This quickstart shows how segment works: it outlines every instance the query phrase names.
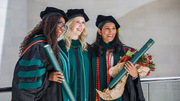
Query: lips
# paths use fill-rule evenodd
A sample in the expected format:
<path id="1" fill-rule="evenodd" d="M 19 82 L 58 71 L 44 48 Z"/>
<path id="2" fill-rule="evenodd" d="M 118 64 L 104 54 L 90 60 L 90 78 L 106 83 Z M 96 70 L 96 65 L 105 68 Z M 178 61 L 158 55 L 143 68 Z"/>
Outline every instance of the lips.
<path id="1" fill-rule="evenodd" d="M 113 35 L 107 35 L 107 37 L 113 37 Z"/>
<path id="2" fill-rule="evenodd" d="M 77 31 L 81 32 L 83 30 L 81 28 L 77 28 Z"/>
<path id="3" fill-rule="evenodd" d="M 59 29 L 59 33 L 62 33 L 61 29 L 60 31 Z"/>

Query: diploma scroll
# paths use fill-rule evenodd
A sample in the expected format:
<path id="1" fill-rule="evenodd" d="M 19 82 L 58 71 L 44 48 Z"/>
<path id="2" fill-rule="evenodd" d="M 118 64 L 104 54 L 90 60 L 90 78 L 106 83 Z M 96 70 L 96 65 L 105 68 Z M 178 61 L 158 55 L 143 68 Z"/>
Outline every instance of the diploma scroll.
<path id="1" fill-rule="evenodd" d="M 50 45 L 48 44 L 44 46 L 44 48 L 53 66 L 56 71 L 62 72 L 62 70 L 56 58 Z M 64 89 L 70 100 L 71 101 L 76 101 L 70 88 L 66 81 L 62 81 L 62 86 Z"/>
<path id="2" fill-rule="evenodd" d="M 153 45 L 155 41 L 154 40 L 150 38 L 145 44 L 133 57 L 130 61 L 131 62 L 134 64 L 141 58 L 139 57 L 142 57 L 145 52 Z M 121 79 L 127 72 L 124 68 L 123 66 L 123 68 L 114 79 L 110 82 L 108 86 L 110 87 L 108 88 L 113 88 Z"/>

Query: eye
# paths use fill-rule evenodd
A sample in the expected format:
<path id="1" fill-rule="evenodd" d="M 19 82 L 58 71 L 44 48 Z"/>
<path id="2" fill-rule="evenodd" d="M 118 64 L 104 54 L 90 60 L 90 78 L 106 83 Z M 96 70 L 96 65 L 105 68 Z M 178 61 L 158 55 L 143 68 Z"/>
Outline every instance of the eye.
<path id="1" fill-rule="evenodd" d="M 84 20 L 82 23 L 83 24 L 85 24 Z"/>
<path id="2" fill-rule="evenodd" d="M 76 23 L 80 23 L 80 21 L 76 21 Z"/>
<path id="3" fill-rule="evenodd" d="M 64 26 L 65 25 L 61 22 L 58 22 L 58 25 L 60 28 Z"/>
<path id="4" fill-rule="evenodd" d="M 113 27 L 113 31 L 114 30 L 117 28 Z"/>
<path id="5" fill-rule="evenodd" d="M 111 29 L 109 27 L 105 27 L 106 31 L 107 30 Z"/>

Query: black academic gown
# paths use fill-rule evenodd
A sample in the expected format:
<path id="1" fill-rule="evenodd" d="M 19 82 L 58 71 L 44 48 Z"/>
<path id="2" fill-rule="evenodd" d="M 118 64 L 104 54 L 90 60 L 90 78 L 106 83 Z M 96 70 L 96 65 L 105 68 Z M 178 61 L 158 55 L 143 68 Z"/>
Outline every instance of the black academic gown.
<path id="1" fill-rule="evenodd" d="M 122 96 L 122 100 L 125 101 L 145 101 L 145 100 L 142 89 L 140 81 L 140 78 L 139 77 L 134 80 L 132 80 L 132 76 L 128 76 L 126 86 L 125 84 L 125 89 L 123 95 Z"/>
<path id="2" fill-rule="evenodd" d="M 48 80 L 49 76 L 50 73 L 54 71 L 53 67 L 50 64 L 47 56 L 43 48 L 46 43 L 45 40 L 46 40 L 44 36 L 42 34 L 42 36 L 34 38 L 27 46 L 24 50 L 22 54 L 23 54 L 18 61 L 15 67 L 13 80 L 12 85 L 12 101 L 63 101 L 62 95 L 62 91 L 61 84 L 56 82 L 52 82 Z M 40 40 L 44 40 L 43 42 L 39 42 Z"/>

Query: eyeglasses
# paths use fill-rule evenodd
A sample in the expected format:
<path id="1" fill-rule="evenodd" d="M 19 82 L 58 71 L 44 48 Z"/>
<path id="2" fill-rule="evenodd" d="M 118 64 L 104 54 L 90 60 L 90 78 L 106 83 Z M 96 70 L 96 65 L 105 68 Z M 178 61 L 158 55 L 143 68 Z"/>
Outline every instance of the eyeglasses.
<path id="1" fill-rule="evenodd" d="M 64 28 L 64 32 L 62 33 L 66 33 L 66 32 L 68 28 L 66 25 L 59 21 L 58 20 L 58 25 L 60 28 Z"/>

